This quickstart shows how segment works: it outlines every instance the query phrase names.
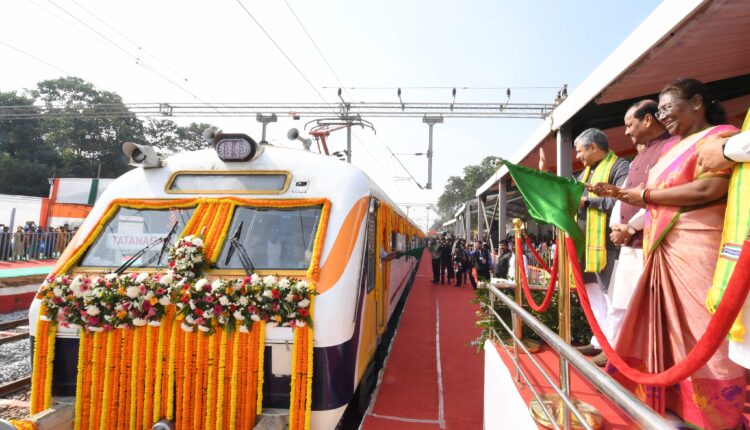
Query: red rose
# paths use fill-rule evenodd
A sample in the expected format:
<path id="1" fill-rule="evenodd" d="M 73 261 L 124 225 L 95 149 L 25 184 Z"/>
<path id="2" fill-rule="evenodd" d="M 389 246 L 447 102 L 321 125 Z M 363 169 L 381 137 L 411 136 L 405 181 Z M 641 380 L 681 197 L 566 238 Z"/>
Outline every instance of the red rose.
<path id="1" fill-rule="evenodd" d="M 309 316 L 309 312 L 307 308 L 299 308 L 298 310 L 298 314 L 303 317 L 305 317 Z"/>
<path id="2" fill-rule="evenodd" d="M 281 294 L 279 290 L 275 289 L 272 290 L 272 295 L 273 299 L 279 299 L 281 296 Z"/>

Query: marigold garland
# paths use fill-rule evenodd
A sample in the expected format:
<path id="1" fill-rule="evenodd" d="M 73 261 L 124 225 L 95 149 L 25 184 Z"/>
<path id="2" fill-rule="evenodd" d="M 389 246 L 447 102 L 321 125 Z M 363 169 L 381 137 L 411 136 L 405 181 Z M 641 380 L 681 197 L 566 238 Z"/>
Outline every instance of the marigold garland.
<path id="1" fill-rule="evenodd" d="M 150 326 L 111 332 L 82 334 L 79 352 L 78 394 L 76 405 L 76 428 L 93 428 L 113 424 L 118 428 L 144 428 L 162 417 L 177 418 L 178 428 L 191 428 L 193 423 L 204 423 L 207 428 L 241 425 L 253 426 L 257 415 L 262 413 L 265 345 L 265 321 L 253 325 L 250 333 L 235 333 L 230 336 L 224 328 L 215 339 L 207 335 L 177 332 L 179 319 L 166 315 L 158 329 Z M 299 207 L 323 205 L 321 218 L 314 242 L 312 261 L 307 273 L 310 280 L 317 279 L 331 204 L 325 199 L 262 200 L 227 198 L 160 201 L 134 200 L 123 199 L 112 202 L 97 225 L 58 272 L 65 272 L 78 262 L 85 251 L 120 207 L 145 208 L 197 206 L 194 214 L 182 234 L 201 228 L 206 234 L 206 255 L 214 262 L 221 250 L 219 246 L 225 239 L 234 209 L 239 205 L 262 207 Z M 54 323 L 41 321 L 37 327 L 38 341 L 35 345 L 35 358 L 44 358 L 47 366 L 35 370 L 36 390 L 32 391 L 34 407 L 44 408 L 51 400 L 52 364 L 54 356 Z M 312 329 L 308 325 L 302 324 L 302 368 L 306 370 L 297 395 L 299 410 L 308 411 L 312 376 Z M 182 408 L 174 415 L 175 394 L 178 406 L 191 402 L 193 392 L 196 398 L 195 408 Z M 298 414 L 305 426 L 309 426 L 309 413 Z M 177 360 L 190 363 L 190 367 L 176 365 Z M 190 349 L 187 344 L 192 337 L 195 341 Z M 249 352 L 249 360 L 239 360 Z M 252 382 L 242 387 L 241 380 Z M 222 408 L 228 399 L 228 411 Z M 189 388 L 194 377 L 194 389 Z"/>
<path id="2" fill-rule="evenodd" d="M 84 386 L 84 370 L 86 346 L 88 336 L 85 331 L 81 331 L 79 338 L 79 345 L 77 369 L 76 396 L 74 419 L 74 430 L 80 430 L 81 426 L 82 407 Z"/>
<path id="3" fill-rule="evenodd" d="M 129 423 L 128 427 L 130 430 L 134 430 L 136 426 L 136 422 L 138 390 L 138 380 L 139 356 L 142 354 L 141 349 L 141 343 L 140 339 L 143 334 L 141 328 L 135 328 L 133 331 L 133 343 L 131 365 L 130 390 L 128 422 Z"/>
<path id="4" fill-rule="evenodd" d="M 37 430 L 38 426 L 33 421 L 26 419 L 22 419 L 18 420 L 8 420 L 8 422 L 18 430 Z"/>
<path id="5" fill-rule="evenodd" d="M 171 326 L 169 326 L 165 323 L 169 320 L 169 316 L 155 329 L 157 330 L 156 341 L 156 348 L 154 358 L 156 365 L 153 376 L 154 380 L 153 384 L 153 407 L 150 418 L 151 422 L 154 423 L 158 421 L 162 415 L 162 387 L 164 372 L 163 372 L 165 361 L 164 349 L 166 332 L 171 330 Z"/>
<path id="6" fill-rule="evenodd" d="M 237 361 L 239 358 L 239 340 L 238 325 L 235 330 L 230 336 L 230 343 L 231 353 L 229 358 L 230 366 L 228 371 L 229 375 L 230 383 L 228 387 L 228 392 L 224 395 L 230 399 L 230 407 L 227 419 L 225 420 L 226 428 L 233 429 L 236 427 L 237 401 L 238 396 L 236 395 L 237 391 L 239 362 Z"/>
<path id="7" fill-rule="evenodd" d="M 183 338 L 178 330 L 179 322 L 174 316 L 174 309 L 172 306 L 172 316 L 170 321 L 169 350 L 166 390 L 166 399 L 163 403 L 164 412 L 163 415 L 167 420 L 174 420 L 173 409 L 173 405 L 175 401 L 175 387 L 176 381 L 175 366 L 176 360 L 182 355 L 182 340 Z M 179 399 L 176 404 L 180 404 Z"/>
<path id="8" fill-rule="evenodd" d="M 101 396 L 101 408 L 102 410 L 99 418 L 98 427 L 105 430 L 108 422 L 110 422 L 110 407 L 111 403 L 110 400 L 112 381 L 113 374 L 110 369 L 114 356 L 114 338 L 117 333 L 107 332 L 100 335 L 106 338 L 106 349 L 104 361 L 102 368 L 104 374 L 103 377 L 103 386 Z"/>
<path id="9" fill-rule="evenodd" d="M 214 427 L 218 429 L 223 429 L 223 417 L 225 386 L 224 382 L 227 357 L 227 330 L 223 329 L 220 332 L 220 340 L 218 364 L 219 368 L 217 374 L 217 385 L 215 401 L 216 406 L 215 411 L 215 423 Z"/>
<path id="10" fill-rule="evenodd" d="M 212 430 L 214 424 L 213 413 L 216 404 L 214 394 L 216 372 L 216 368 L 215 364 L 216 360 L 216 343 L 214 340 L 219 337 L 220 328 L 214 335 L 208 337 L 208 349 L 207 374 L 205 402 L 205 419 L 203 423 L 203 428 L 206 430 Z"/>
<path id="11" fill-rule="evenodd" d="M 259 328 L 258 340 L 257 344 L 258 358 L 255 362 L 257 362 L 257 388 L 256 392 L 257 402 L 256 416 L 262 414 L 263 393 L 264 371 L 265 345 L 266 324 L 264 320 L 258 324 Z"/>
<path id="12" fill-rule="evenodd" d="M 153 342 L 155 327 L 148 325 L 143 328 L 146 330 L 146 349 L 145 358 L 144 381 L 144 389 L 143 408 L 137 412 L 143 417 L 141 419 L 144 426 L 139 425 L 136 427 L 142 428 L 146 426 L 150 427 L 153 411 L 154 390 L 153 392 L 154 376 L 153 372 L 154 348 Z"/>

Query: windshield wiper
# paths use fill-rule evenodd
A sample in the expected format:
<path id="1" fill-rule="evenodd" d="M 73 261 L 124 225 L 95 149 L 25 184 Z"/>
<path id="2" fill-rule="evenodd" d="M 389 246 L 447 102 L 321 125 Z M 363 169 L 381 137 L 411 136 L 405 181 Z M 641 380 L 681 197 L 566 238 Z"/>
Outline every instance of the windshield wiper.
<path id="1" fill-rule="evenodd" d="M 176 230 L 177 225 L 176 221 L 170 231 L 165 237 L 160 238 L 149 244 L 140 250 L 115 270 L 115 274 L 119 275 L 132 266 L 138 258 L 139 258 L 156 245 L 161 243 L 162 247 L 157 259 L 160 260 L 172 236 Z M 155 260 L 153 258 L 140 267 L 142 267 L 150 264 Z"/>
<path id="2" fill-rule="evenodd" d="M 241 221 L 230 241 L 230 247 L 227 253 L 224 264 L 226 266 L 228 265 L 234 253 L 235 249 L 237 249 L 239 258 L 244 270 L 248 276 L 252 274 L 254 267 L 250 258 L 244 246 L 239 240 L 244 222 L 245 221 Z"/>

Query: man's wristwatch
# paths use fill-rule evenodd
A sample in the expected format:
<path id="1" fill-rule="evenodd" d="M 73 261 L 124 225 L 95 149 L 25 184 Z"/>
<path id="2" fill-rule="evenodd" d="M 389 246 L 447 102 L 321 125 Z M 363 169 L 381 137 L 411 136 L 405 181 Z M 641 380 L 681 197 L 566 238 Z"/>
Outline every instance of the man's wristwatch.
<path id="1" fill-rule="evenodd" d="M 631 236 L 636 234 L 637 231 L 632 225 L 628 224 L 627 227 L 627 231 Z"/>

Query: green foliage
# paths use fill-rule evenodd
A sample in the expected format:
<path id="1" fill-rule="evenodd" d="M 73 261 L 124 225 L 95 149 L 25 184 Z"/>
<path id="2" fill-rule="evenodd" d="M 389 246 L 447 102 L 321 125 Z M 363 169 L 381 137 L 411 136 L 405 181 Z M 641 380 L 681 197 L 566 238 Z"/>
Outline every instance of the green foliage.
<path id="1" fill-rule="evenodd" d="M 483 350 L 485 341 L 489 339 L 493 329 L 505 340 L 510 338 L 505 329 L 495 316 L 488 312 L 490 305 L 488 288 L 478 288 L 474 302 L 479 304 L 482 310 L 477 312 L 478 321 L 476 325 L 482 329 L 481 336 L 471 343 L 479 349 Z M 571 339 L 573 344 L 585 344 L 589 343 L 592 333 L 582 309 L 576 294 L 571 291 Z M 557 294 L 555 293 L 548 309 L 543 313 L 535 312 L 529 308 L 524 296 L 522 294 L 523 308 L 557 334 L 558 328 L 557 303 Z M 501 304 L 496 299 L 495 310 L 509 327 L 512 327 L 511 313 L 509 308 Z M 523 337 L 540 341 L 540 337 L 528 327 L 523 326 Z M 536 303 L 542 303 L 546 291 L 531 291 Z M 502 292 L 511 298 L 515 297 L 514 290 L 502 290 Z"/>
<path id="2" fill-rule="evenodd" d="M 475 197 L 476 190 L 489 178 L 495 173 L 500 157 L 488 156 L 481 161 L 479 165 L 471 165 L 464 167 L 462 177 L 456 176 L 452 176 L 448 178 L 443 194 L 438 198 L 438 209 L 441 215 L 442 220 L 435 223 L 440 224 L 444 221 L 453 218 L 455 212 L 461 204 Z"/>
<path id="3" fill-rule="evenodd" d="M 0 106 L 44 106 L 46 114 L 40 119 L 10 120 L 0 121 L 0 193 L 47 196 L 49 191 L 48 177 L 92 177 L 115 178 L 129 170 L 127 160 L 121 151 L 121 144 L 126 141 L 155 145 L 163 154 L 200 149 L 209 146 L 202 138 L 202 133 L 210 124 L 194 123 L 182 127 L 169 120 L 149 120 L 146 125 L 133 114 L 129 113 L 120 96 L 113 92 L 98 89 L 91 83 L 76 77 L 65 77 L 41 82 L 23 95 L 16 92 L 0 92 Z M 96 117 L 96 113 L 126 112 L 118 116 Z"/>
<path id="4" fill-rule="evenodd" d="M 146 141 L 158 148 L 161 153 L 174 153 L 184 151 L 192 151 L 206 148 L 211 146 L 210 142 L 206 142 L 203 138 L 203 132 L 212 125 L 204 123 L 191 123 L 187 126 L 179 126 L 170 120 L 163 120 L 149 119 L 146 125 L 145 132 Z"/>

